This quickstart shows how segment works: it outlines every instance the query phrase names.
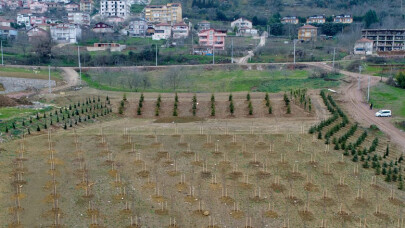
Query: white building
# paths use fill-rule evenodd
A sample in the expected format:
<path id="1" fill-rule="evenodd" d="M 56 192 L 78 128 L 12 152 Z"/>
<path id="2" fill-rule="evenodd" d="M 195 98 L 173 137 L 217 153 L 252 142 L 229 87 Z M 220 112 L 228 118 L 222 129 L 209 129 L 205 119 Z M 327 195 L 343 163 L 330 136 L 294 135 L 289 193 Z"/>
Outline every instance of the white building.
<path id="1" fill-rule="evenodd" d="M 101 0 L 100 5 L 100 14 L 107 17 L 112 16 L 116 16 L 124 18 L 128 17 L 130 13 L 130 3 L 126 0 Z"/>
<path id="2" fill-rule="evenodd" d="M 133 37 L 146 36 L 146 31 L 148 27 L 147 22 L 142 18 L 135 18 L 134 20 L 130 22 L 127 28 L 127 33 L 128 35 Z"/>
<path id="3" fill-rule="evenodd" d="M 32 12 L 31 14 L 30 10 L 23 10 L 18 13 L 17 14 L 17 21 L 16 19 L 17 24 L 21 25 L 25 25 L 27 29 L 31 27 L 31 20 Z"/>
<path id="4" fill-rule="evenodd" d="M 161 23 L 154 26 L 155 31 L 153 35 L 152 36 L 152 40 L 158 40 L 167 39 L 171 37 L 171 25 L 167 23 Z"/>
<path id="5" fill-rule="evenodd" d="M 69 12 L 68 15 L 68 22 L 72 24 L 86 25 L 89 26 L 90 24 L 90 15 L 88 13 L 80 12 Z"/>
<path id="6" fill-rule="evenodd" d="M 79 41 L 77 40 L 81 38 L 81 30 L 80 26 L 72 24 L 58 24 L 56 25 L 51 27 L 50 30 L 51 36 L 54 41 L 61 43 L 76 43 Z"/>
<path id="7" fill-rule="evenodd" d="M 172 28 L 173 39 L 187 38 L 189 35 L 189 27 L 185 22 L 181 22 L 173 25 Z"/>
<path id="8" fill-rule="evenodd" d="M 361 40 L 356 41 L 354 48 L 354 54 L 359 55 L 372 55 L 373 53 L 373 41 L 366 38 L 359 39 Z"/>
<path id="9" fill-rule="evenodd" d="M 253 27 L 252 22 L 244 18 L 240 18 L 236 20 L 232 22 L 231 23 L 231 27 L 233 28 L 237 27 L 238 29 L 243 27 L 246 28 L 251 28 Z"/>

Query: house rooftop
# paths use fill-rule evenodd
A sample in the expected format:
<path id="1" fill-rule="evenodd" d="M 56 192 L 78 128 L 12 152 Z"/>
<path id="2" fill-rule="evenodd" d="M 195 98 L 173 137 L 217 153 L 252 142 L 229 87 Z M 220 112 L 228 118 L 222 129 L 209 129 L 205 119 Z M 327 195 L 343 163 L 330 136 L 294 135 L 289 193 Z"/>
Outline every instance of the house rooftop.
<path id="1" fill-rule="evenodd" d="M 300 30 L 302 28 L 313 28 L 317 29 L 317 27 L 310 25 L 305 25 L 301 27 L 300 26 Z"/>

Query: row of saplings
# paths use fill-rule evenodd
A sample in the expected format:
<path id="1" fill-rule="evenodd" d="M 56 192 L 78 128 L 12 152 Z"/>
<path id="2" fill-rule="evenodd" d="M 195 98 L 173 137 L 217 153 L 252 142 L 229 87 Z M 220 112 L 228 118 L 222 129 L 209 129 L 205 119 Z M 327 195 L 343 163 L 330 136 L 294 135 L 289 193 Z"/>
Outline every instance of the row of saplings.
<path id="1" fill-rule="evenodd" d="M 389 164 L 382 159 L 388 159 L 389 155 L 389 147 L 388 144 L 384 156 L 378 155 L 374 153 L 378 145 L 379 141 L 377 137 L 373 140 L 369 148 L 362 148 L 360 147 L 368 136 L 366 129 L 354 142 L 347 143 L 348 139 L 353 136 L 358 129 L 358 125 L 354 124 L 342 135 L 339 138 L 333 137 L 332 141 L 335 150 L 344 150 L 343 155 L 346 156 L 352 156 L 352 162 L 362 162 L 362 167 L 366 169 L 371 168 L 375 169 L 375 175 L 385 175 L 385 182 L 398 182 L 398 189 L 404 190 L 404 182 L 400 166 L 404 159 L 402 154 L 400 157 L 390 161 Z M 327 108 L 333 115 L 329 118 L 314 126 L 309 129 L 309 133 L 313 134 L 318 132 L 318 139 L 322 139 L 322 129 L 332 124 L 340 118 L 343 121 L 329 128 L 325 134 L 325 144 L 330 144 L 330 138 L 349 123 L 348 117 L 346 115 L 338 106 L 330 95 L 326 95 L 325 91 L 321 91 L 321 96 Z"/>
<path id="2" fill-rule="evenodd" d="M 298 92 L 291 90 L 291 96 L 299 97 L 299 102 L 304 105 L 305 111 L 308 107 L 309 112 L 312 108 L 311 100 L 304 94 L 300 94 L 303 92 Z M 155 116 L 159 116 L 161 111 L 162 99 L 161 95 L 159 94 L 155 104 Z M 216 113 L 215 100 L 215 95 L 212 93 L 210 101 L 210 115 L 215 117 Z M 273 108 L 271 103 L 270 98 L 268 93 L 266 93 L 264 99 L 265 104 L 267 108 L 269 114 L 273 114 Z M 235 111 L 235 106 L 232 93 L 228 96 L 229 108 L 230 115 L 234 115 Z M 172 116 L 178 116 L 178 110 L 179 98 L 177 93 L 175 93 Z M 246 100 L 248 103 L 248 114 L 253 116 L 254 111 L 250 93 L 246 94 Z M 193 116 L 196 116 L 197 112 L 197 107 L 198 103 L 196 94 L 194 94 L 192 100 L 192 104 L 191 111 Z M 141 93 L 136 113 L 140 116 L 142 113 L 142 109 L 144 105 L 144 97 L 143 93 Z M 286 113 L 291 115 L 290 97 L 289 99 L 286 93 L 285 93 L 283 98 L 285 103 L 286 109 Z M 120 114 L 123 114 L 126 98 L 124 93 L 124 97 L 120 104 L 119 111 Z"/>
<path id="3" fill-rule="evenodd" d="M 62 107 L 53 111 L 45 112 L 42 115 L 38 112 L 35 117 L 31 116 L 27 118 L 24 118 L 20 121 L 12 121 L 10 129 L 8 124 L 6 123 L 5 129 L 5 133 L 9 133 L 11 129 L 15 130 L 20 129 L 24 130 L 26 128 L 27 134 L 31 134 L 31 128 L 34 127 L 38 133 L 42 129 L 47 129 L 55 123 L 58 124 L 63 121 L 63 128 L 66 129 L 75 125 L 82 122 L 86 122 L 87 120 L 94 119 L 100 116 L 104 116 L 109 114 L 113 111 L 110 106 L 110 101 L 107 95 L 105 102 L 101 101 L 100 97 L 96 98 L 86 98 L 86 100 L 82 102 L 78 102 L 73 104 L 69 104 L 69 106 Z"/>

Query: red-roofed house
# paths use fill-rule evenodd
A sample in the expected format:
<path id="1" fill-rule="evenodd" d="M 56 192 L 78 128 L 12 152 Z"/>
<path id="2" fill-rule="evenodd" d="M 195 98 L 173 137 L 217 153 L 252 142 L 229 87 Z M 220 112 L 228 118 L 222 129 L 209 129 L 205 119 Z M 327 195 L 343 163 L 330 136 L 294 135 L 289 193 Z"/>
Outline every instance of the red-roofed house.
<path id="1" fill-rule="evenodd" d="M 33 27 L 27 31 L 27 35 L 29 39 L 29 42 L 40 40 L 46 39 L 49 38 L 49 32 L 41 28 L 37 27 Z"/>
<path id="2" fill-rule="evenodd" d="M 48 11 L 48 5 L 44 3 L 40 2 L 34 2 L 30 4 L 30 9 L 32 13 L 42 14 Z"/>
<path id="3" fill-rule="evenodd" d="M 171 25 L 167 23 L 159 23 L 154 26 L 155 30 L 155 32 L 152 36 L 152 40 L 158 40 L 167 39 L 171 37 Z"/>
<path id="4" fill-rule="evenodd" d="M 356 41 L 354 48 L 354 54 L 359 55 L 372 55 L 373 53 L 373 41 L 366 38 L 359 39 L 361 40 Z"/>
<path id="5" fill-rule="evenodd" d="M 114 31 L 113 26 L 111 26 L 102 22 L 100 22 L 96 24 L 95 25 L 92 29 L 93 32 L 98 33 L 114 33 Z"/>
<path id="6" fill-rule="evenodd" d="M 9 27 L 12 25 L 10 24 L 16 21 L 2 17 L 0 17 L 0 26 L 4 26 Z"/>
<path id="7" fill-rule="evenodd" d="M 318 28 L 314 26 L 310 25 L 304 25 L 298 29 L 298 39 L 302 41 L 316 41 L 317 39 L 317 30 Z"/>
<path id="8" fill-rule="evenodd" d="M 209 29 L 207 30 L 203 30 L 198 33 L 199 39 L 199 45 L 204 47 L 213 48 L 217 50 L 224 50 L 225 48 L 225 44 L 226 30 Z"/>

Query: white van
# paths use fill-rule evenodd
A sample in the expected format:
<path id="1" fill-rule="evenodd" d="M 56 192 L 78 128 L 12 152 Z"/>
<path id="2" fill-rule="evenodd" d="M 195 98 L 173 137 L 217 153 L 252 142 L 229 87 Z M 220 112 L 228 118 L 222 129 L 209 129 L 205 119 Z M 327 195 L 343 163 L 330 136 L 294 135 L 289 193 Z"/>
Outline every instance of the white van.
<path id="1" fill-rule="evenodd" d="M 375 116 L 378 117 L 390 117 L 392 116 L 391 111 L 392 110 L 378 110 L 380 111 L 376 112 Z"/>

